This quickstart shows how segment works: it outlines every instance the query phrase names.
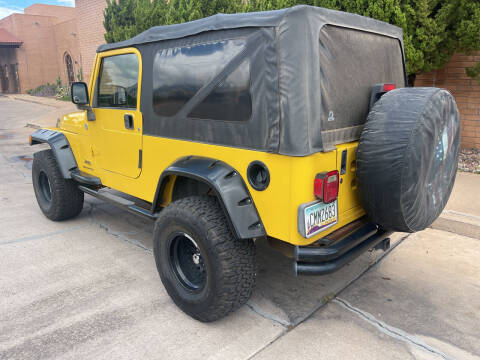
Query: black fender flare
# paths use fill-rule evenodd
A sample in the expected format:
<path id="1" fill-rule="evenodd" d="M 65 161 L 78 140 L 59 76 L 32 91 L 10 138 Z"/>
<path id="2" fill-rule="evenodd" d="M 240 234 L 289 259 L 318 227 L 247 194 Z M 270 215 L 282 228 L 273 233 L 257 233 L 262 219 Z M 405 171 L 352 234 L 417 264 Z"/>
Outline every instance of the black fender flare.
<path id="1" fill-rule="evenodd" d="M 203 182 L 210 186 L 215 193 L 224 211 L 229 222 L 230 227 L 238 239 L 247 239 L 267 236 L 266 232 L 253 200 L 241 175 L 234 168 L 222 161 L 209 158 L 193 156 L 187 156 L 177 160 L 164 170 L 160 176 L 151 210 L 154 211 L 159 203 L 169 176 L 173 175 L 186 177 Z"/>
<path id="2" fill-rule="evenodd" d="M 64 178 L 69 180 L 71 177 L 71 171 L 78 169 L 78 165 L 74 156 L 67 138 L 63 133 L 57 131 L 45 129 L 39 129 L 32 134 L 31 137 L 30 145 L 33 145 L 43 143 L 48 143 L 52 150 L 57 161 L 57 163 Z"/>

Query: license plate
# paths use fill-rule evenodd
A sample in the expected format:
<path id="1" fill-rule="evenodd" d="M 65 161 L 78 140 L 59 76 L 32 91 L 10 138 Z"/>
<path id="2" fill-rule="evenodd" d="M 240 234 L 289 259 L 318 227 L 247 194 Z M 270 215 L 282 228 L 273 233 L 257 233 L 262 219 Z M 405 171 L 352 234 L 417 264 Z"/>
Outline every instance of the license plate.
<path id="1" fill-rule="evenodd" d="M 326 204 L 320 202 L 304 207 L 303 212 L 304 232 L 303 237 L 309 238 L 315 235 L 331 226 L 335 225 L 338 221 L 338 210 L 337 199 L 334 202 Z"/>

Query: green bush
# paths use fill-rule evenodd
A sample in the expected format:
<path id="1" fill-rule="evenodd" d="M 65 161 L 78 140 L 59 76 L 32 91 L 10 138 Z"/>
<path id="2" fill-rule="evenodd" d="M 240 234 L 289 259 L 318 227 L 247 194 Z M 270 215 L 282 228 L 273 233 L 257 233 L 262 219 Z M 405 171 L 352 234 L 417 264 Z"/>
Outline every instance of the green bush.
<path id="1" fill-rule="evenodd" d="M 78 82 L 82 82 L 83 80 L 83 68 L 80 67 L 77 72 L 76 77 Z"/>
<path id="2" fill-rule="evenodd" d="M 30 90 L 29 94 L 35 96 L 48 97 L 55 96 L 56 89 L 56 85 L 48 83 L 43 85 L 38 86 L 34 89 Z"/>
<path id="3" fill-rule="evenodd" d="M 466 74 L 474 79 L 476 79 L 480 85 L 480 62 L 473 67 L 469 68 L 466 69 Z"/>
<path id="4" fill-rule="evenodd" d="M 104 11 L 105 40 L 109 43 L 125 40 L 155 25 L 165 25 L 189 21 L 219 13 L 245 12 L 278 9 L 301 4 L 307 4 L 350 12 L 382 20 L 401 27 L 404 31 L 404 37 L 407 71 L 409 75 L 435 70 L 444 66 L 455 51 L 469 52 L 480 49 L 480 0 L 313 0 L 307 1 L 291 0 L 130 0 L 107 0 L 107 6 Z"/>
<path id="5" fill-rule="evenodd" d="M 61 78 L 59 76 L 56 80 L 56 84 L 52 84 L 48 83 L 44 85 L 39 86 L 34 89 L 30 89 L 26 90 L 26 93 L 33 96 L 50 97 L 55 97 L 60 100 L 69 101 L 70 99 L 70 88 L 67 84 L 62 84 Z"/>
<path id="6" fill-rule="evenodd" d="M 62 84 L 61 78 L 59 76 L 56 81 L 55 93 L 55 97 L 60 100 L 66 101 L 70 100 L 70 87 L 66 84 Z"/>

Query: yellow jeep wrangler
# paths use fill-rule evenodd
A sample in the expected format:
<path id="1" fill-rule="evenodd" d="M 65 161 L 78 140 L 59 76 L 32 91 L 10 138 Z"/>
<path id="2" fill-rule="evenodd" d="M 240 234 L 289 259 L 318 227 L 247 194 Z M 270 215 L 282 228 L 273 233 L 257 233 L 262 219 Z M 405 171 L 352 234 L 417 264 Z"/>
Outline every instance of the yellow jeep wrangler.
<path id="1" fill-rule="evenodd" d="M 48 143 L 51 149 L 35 153 L 32 172 L 34 190 L 41 210 L 51 220 L 58 221 L 74 217 L 82 211 L 85 193 L 113 203 L 154 220 L 154 254 L 160 278 L 175 303 L 186 313 L 202 321 L 214 321 L 237 309 L 250 298 L 256 277 L 255 240 L 268 237 L 271 243 L 285 242 L 290 247 L 295 275 L 319 275 L 331 273 L 371 248 L 388 248 L 391 231 L 415 232 L 426 228 L 437 218 L 448 200 L 456 174 L 459 138 L 459 115 L 454 99 L 447 91 L 435 88 L 407 88 L 401 28 L 360 16 L 308 6 L 301 6 L 275 11 L 215 16 L 183 24 L 154 27 L 126 41 L 99 46 L 89 85 L 73 82 L 70 95 L 80 111 L 64 116 L 55 128 L 38 130 L 31 135 L 30 144 Z"/>

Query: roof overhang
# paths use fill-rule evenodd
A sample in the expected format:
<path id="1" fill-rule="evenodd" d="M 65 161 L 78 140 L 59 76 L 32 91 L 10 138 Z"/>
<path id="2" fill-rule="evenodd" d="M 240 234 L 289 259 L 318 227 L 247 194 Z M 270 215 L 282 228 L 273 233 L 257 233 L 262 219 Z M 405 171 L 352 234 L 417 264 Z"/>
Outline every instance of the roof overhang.
<path id="1" fill-rule="evenodd" d="M 18 39 L 13 35 L 3 28 L 0 28 L 0 47 L 5 48 L 16 48 L 20 47 L 23 42 Z"/>
<path id="2" fill-rule="evenodd" d="M 0 42 L 0 48 L 18 48 L 20 47 L 22 43 L 21 42 L 19 43 L 6 43 Z"/>

